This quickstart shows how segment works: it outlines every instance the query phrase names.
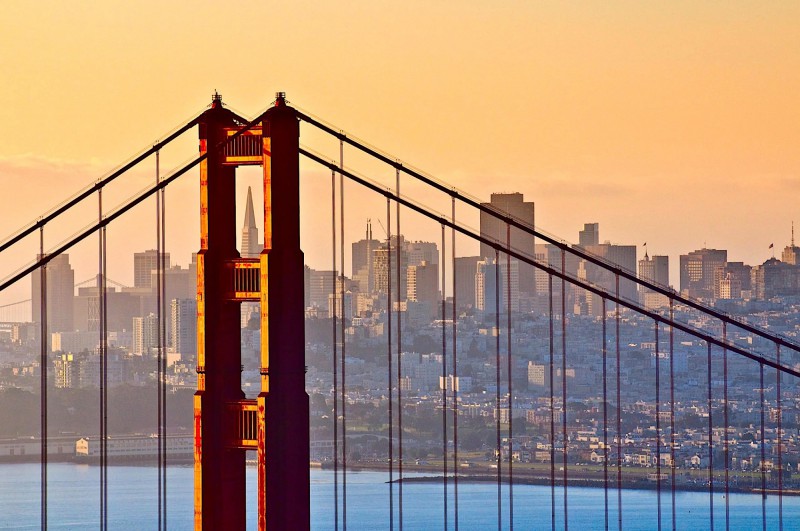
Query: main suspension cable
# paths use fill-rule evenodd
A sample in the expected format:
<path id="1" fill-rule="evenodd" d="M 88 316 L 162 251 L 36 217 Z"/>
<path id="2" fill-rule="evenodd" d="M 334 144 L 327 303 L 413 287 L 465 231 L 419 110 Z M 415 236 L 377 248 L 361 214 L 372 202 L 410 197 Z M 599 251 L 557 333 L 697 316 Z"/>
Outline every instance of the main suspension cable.
<path id="1" fill-rule="evenodd" d="M 737 321 L 731 316 L 677 293 L 672 289 L 638 276 L 635 272 L 626 270 L 615 264 L 584 250 L 540 232 L 523 221 L 469 197 L 455 188 L 444 185 L 404 164 L 398 159 L 394 159 L 348 136 L 341 130 L 337 130 L 306 114 L 298 111 L 298 118 L 308 123 L 380 161 L 413 177 L 421 182 L 462 202 L 502 222 L 507 222 L 514 227 L 563 251 L 567 251 L 578 258 L 600 267 L 652 291 L 678 301 L 682 304 L 739 327 L 747 331 L 799 352 L 800 345 L 780 336 L 775 336 L 766 331 L 748 323 Z M 308 155 L 302 148 L 301 153 Z"/>

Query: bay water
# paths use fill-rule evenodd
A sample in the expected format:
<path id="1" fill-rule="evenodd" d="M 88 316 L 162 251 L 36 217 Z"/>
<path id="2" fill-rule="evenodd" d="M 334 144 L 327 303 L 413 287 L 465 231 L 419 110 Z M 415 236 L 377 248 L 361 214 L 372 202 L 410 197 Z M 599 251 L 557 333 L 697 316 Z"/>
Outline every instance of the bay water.
<path id="1" fill-rule="evenodd" d="M 48 521 L 50 529 L 99 529 L 99 466 L 85 464 L 53 463 L 48 466 Z M 157 529 L 157 468 L 153 466 L 115 466 L 108 468 L 109 523 L 110 529 L 145 530 Z M 40 525 L 40 469 L 38 464 L 1 464 L 0 469 L 0 529 L 38 529 Z M 347 473 L 347 526 L 353 530 L 381 530 L 389 528 L 389 496 L 388 473 L 371 471 L 353 472 Z M 403 487 L 403 528 L 409 530 L 444 529 L 442 482 L 406 482 Z M 459 530 L 497 529 L 497 486 L 493 483 L 469 483 L 461 481 L 458 486 Z M 549 486 L 515 484 L 513 490 L 515 529 L 551 529 L 551 490 Z M 191 466 L 169 466 L 168 471 L 168 528 L 178 530 L 193 529 L 193 470 Z M 568 492 L 569 527 L 583 531 L 605 528 L 605 497 L 603 488 L 569 487 Z M 334 471 L 313 469 L 311 475 L 312 530 L 334 530 Z M 623 529 L 646 530 L 657 528 L 658 508 L 656 491 L 624 489 L 623 494 Z M 710 512 L 708 492 L 677 492 L 676 497 L 677 528 L 682 529 L 708 529 Z M 762 497 L 757 494 L 730 494 L 730 529 L 762 529 Z M 800 497 L 783 496 L 783 526 L 785 530 L 800 529 Z M 248 501 L 248 529 L 256 529 L 255 511 L 256 469 L 247 468 L 248 492 L 254 495 Z M 661 497 L 662 525 L 666 530 L 672 527 L 672 494 L 667 490 Z M 766 498 L 767 527 L 778 529 L 778 496 L 771 495 Z M 725 499 L 721 493 L 714 496 L 714 528 L 725 529 Z M 509 527 L 509 489 L 505 484 L 501 490 L 500 516 L 503 530 Z M 563 489 L 556 487 L 556 529 L 564 528 Z M 609 492 L 609 529 L 617 529 L 617 491 Z M 453 528 L 453 486 L 451 482 L 448 487 L 448 528 Z M 395 527 L 398 525 L 399 486 L 394 484 Z M 342 486 L 340 473 L 338 487 L 341 519 Z"/>

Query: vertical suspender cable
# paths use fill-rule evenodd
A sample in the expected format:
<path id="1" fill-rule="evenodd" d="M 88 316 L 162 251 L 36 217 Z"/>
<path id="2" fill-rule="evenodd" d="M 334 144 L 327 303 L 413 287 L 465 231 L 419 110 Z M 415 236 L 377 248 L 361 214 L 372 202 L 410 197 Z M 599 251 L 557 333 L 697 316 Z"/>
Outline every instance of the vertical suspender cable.
<path id="1" fill-rule="evenodd" d="M 606 531 L 609 529 L 609 508 L 608 485 L 608 424 L 607 389 L 607 328 L 606 299 L 604 296 L 601 301 L 602 305 L 602 369 L 603 391 L 603 463 L 604 489 L 604 527 Z"/>
<path id="2" fill-rule="evenodd" d="M 511 292 L 511 256 L 508 251 L 506 254 L 506 263 L 507 267 L 506 276 L 507 318 L 507 365 L 508 387 L 508 443 L 509 459 L 508 466 L 509 486 L 508 490 L 509 494 L 509 530 L 513 531 L 513 423 L 513 397 L 512 374 L 512 315 Z M 510 251 L 511 247 L 511 229 L 510 224 L 506 223 L 506 228 L 507 250 Z"/>
<path id="3" fill-rule="evenodd" d="M 41 508 L 40 517 L 41 529 L 46 530 L 48 525 L 47 506 L 47 464 L 48 460 L 47 427 L 47 404 L 48 343 L 47 308 L 47 266 L 43 264 L 40 268 L 40 390 L 40 435 L 41 465 L 40 478 L 41 483 L 40 500 Z M 44 225 L 40 229 L 40 257 L 44 259 Z"/>
<path id="4" fill-rule="evenodd" d="M 458 382 L 457 347 L 457 306 L 456 255 L 455 228 L 451 228 L 452 283 L 452 367 L 453 381 Z M 458 497 L 458 399 L 459 386 L 454 383 L 452 393 L 453 399 L 452 404 L 453 418 L 452 422 L 453 426 L 453 485 L 454 507 L 454 523 L 455 531 L 459 530 Z M 452 220 L 454 227 L 456 222 L 455 213 L 455 198 L 451 198 L 451 206 Z M 443 239 L 442 252 L 442 262 L 445 263 L 445 246 Z M 444 300 L 445 286 L 443 275 L 442 294 Z"/>
<path id="5" fill-rule="evenodd" d="M 782 421 L 781 370 L 776 368 L 777 418 L 777 434 L 778 456 L 778 503 L 779 531 L 783 530 L 783 473 L 782 450 Z M 780 345 L 776 343 L 776 361 L 779 366 L 781 363 L 781 350 Z"/>
<path id="6" fill-rule="evenodd" d="M 561 270 L 562 274 L 561 287 L 561 324 L 562 362 L 562 422 L 563 454 L 563 487 L 564 497 L 563 501 L 564 511 L 564 527 L 565 531 L 568 529 L 568 451 L 567 408 L 567 378 L 566 374 L 567 368 L 566 329 L 566 297 L 565 264 L 565 251 L 561 248 Z"/>
<path id="7" fill-rule="evenodd" d="M 727 531 L 730 527 L 730 507 L 729 500 L 730 496 L 729 489 L 729 467 L 730 463 L 729 454 L 729 442 L 728 429 L 729 425 L 728 408 L 728 352 L 726 348 L 723 348 L 723 380 L 724 434 L 724 451 L 725 497 L 725 525 Z M 727 342 L 727 324 L 723 321 L 723 343 Z"/>
<path id="8" fill-rule="evenodd" d="M 654 350 L 655 356 L 655 393 L 656 397 L 655 402 L 656 428 L 656 469 L 657 501 L 657 524 L 659 531 L 661 530 L 661 518 L 662 514 L 661 497 L 661 438 L 660 415 L 660 363 L 659 340 L 659 324 L 657 320 L 654 320 L 655 338 L 655 346 Z"/>
<path id="9" fill-rule="evenodd" d="M 333 297 L 332 319 L 332 363 L 333 385 L 333 414 L 334 420 L 333 424 L 334 464 L 334 513 L 335 531 L 339 529 L 339 446 L 338 440 L 339 426 L 338 403 L 338 377 L 337 338 L 338 334 L 336 304 L 336 297 Z M 331 171 L 331 192 L 332 268 L 332 278 L 334 289 L 337 281 L 337 262 L 336 258 L 337 252 L 336 239 L 336 190 L 335 171 Z"/>
<path id="10" fill-rule="evenodd" d="M 622 530 L 623 515 L 622 508 L 622 450 L 623 438 L 621 420 L 621 414 L 622 410 L 621 401 L 621 370 L 620 363 L 621 359 L 620 346 L 620 303 L 616 301 L 615 316 L 615 331 L 616 379 L 616 427 L 617 443 L 616 447 L 617 469 L 617 492 L 618 530 Z M 617 301 L 619 301 L 620 289 L 620 283 L 619 274 L 615 272 L 615 293 Z"/>
<path id="11" fill-rule="evenodd" d="M 105 345 L 103 334 L 103 315 L 104 311 L 103 274 L 104 248 L 103 239 L 104 235 L 102 230 L 98 232 L 98 273 L 96 285 L 97 289 L 98 311 L 98 332 L 99 346 L 97 350 L 99 361 L 99 386 L 100 394 L 99 398 L 100 420 L 99 432 L 100 466 L 100 529 L 105 530 L 106 514 L 106 478 L 105 474 L 106 468 L 106 452 L 105 443 L 107 435 L 105 421 L 105 402 L 104 398 L 106 393 L 104 376 L 106 360 L 104 349 Z M 102 222 L 103 213 L 102 200 L 102 187 L 98 191 L 98 221 Z"/>
<path id="12" fill-rule="evenodd" d="M 442 317 L 442 369 L 441 376 L 444 385 L 440 385 L 442 393 L 442 448 L 443 470 L 443 495 L 444 525 L 443 529 L 447 530 L 448 524 L 448 455 L 447 420 L 448 399 L 447 396 L 447 354 L 446 327 L 444 317 L 446 310 L 446 300 L 444 288 L 446 280 L 445 257 L 445 225 L 441 224 L 442 251 L 441 269 L 442 285 L 442 307 L 441 311 Z"/>
<path id="13" fill-rule="evenodd" d="M 713 496 L 714 492 L 713 449 L 713 425 L 712 402 L 712 347 L 711 343 L 707 343 L 707 388 L 708 398 L 708 443 L 709 469 L 709 499 L 710 521 L 710 529 L 714 529 L 714 503 Z"/>
<path id="14" fill-rule="evenodd" d="M 495 252 L 494 268 L 495 316 L 495 325 L 494 329 L 496 346 L 495 350 L 496 376 L 496 404 L 495 408 L 496 422 L 496 454 L 497 474 L 496 478 L 497 486 L 497 497 L 498 531 L 502 530 L 502 494 L 501 490 L 502 474 L 501 420 L 500 369 L 500 298 L 499 251 L 496 247 Z"/>
<path id="15" fill-rule="evenodd" d="M 392 263 L 391 242 L 391 202 L 388 196 L 386 201 L 387 231 L 387 287 L 387 297 L 386 301 L 387 309 L 387 351 L 388 373 L 389 407 L 389 475 L 390 497 L 390 523 L 389 530 L 393 531 L 394 527 L 394 481 L 393 477 L 394 459 L 394 444 L 393 431 L 394 419 L 392 391 L 394 378 L 392 358 L 392 296 L 390 276 Z"/>
<path id="16" fill-rule="evenodd" d="M 346 364 L 345 311 L 344 300 L 345 296 L 344 283 L 344 251 L 345 247 L 344 240 L 344 176 L 340 171 L 339 176 L 340 198 L 340 268 L 341 284 L 340 288 L 341 298 L 341 328 L 340 332 L 341 350 L 340 362 L 341 366 L 341 397 L 342 419 L 342 517 L 343 531 L 347 530 L 347 466 L 346 411 Z M 340 169 L 343 169 L 343 141 L 340 139 Z"/>
<path id="17" fill-rule="evenodd" d="M 162 271 L 161 276 L 161 304 L 165 305 L 162 310 L 161 329 L 161 338 L 163 342 L 164 356 L 161 361 L 164 365 L 164 387 L 160 388 L 163 396 L 161 403 L 163 410 L 161 414 L 161 418 L 164 422 L 164 528 L 167 529 L 167 512 L 168 508 L 167 501 L 167 462 L 169 446 L 169 439 L 167 439 L 167 355 L 167 277 L 166 272 L 169 265 L 167 262 L 167 192 L 166 188 L 161 188 L 161 248 L 163 252 L 161 256 L 161 267 Z"/>
<path id="18" fill-rule="evenodd" d="M 103 473 L 105 486 L 104 493 L 105 506 L 103 511 L 104 517 L 103 527 L 108 530 L 108 429 L 108 322 L 107 276 L 107 231 L 104 225 L 101 230 L 102 240 L 102 299 L 103 303 L 102 308 L 102 319 L 101 323 L 103 356 L 105 358 L 104 369 L 102 378 L 105 389 L 102 399 L 103 405 L 103 421 L 104 437 L 103 444 L 105 456 L 105 464 Z"/>
<path id="19" fill-rule="evenodd" d="M 556 530 L 555 487 L 555 416 L 554 393 L 554 318 L 553 313 L 554 309 L 553 298 L 553 278 L 552 274 L 548 274 L 549 322 L 549 396 L 550 418 L 550 476 L 551 498 L 551 527 L 552 531 Z"/>
<path id="20" fill-rule="evenodd" d="M 161 254 L 158 258 L 161 271 L 161 318 L 159 324 L 161 328 L 161 340 L 160 349 L 162 353 L 161 362 L 161 369 L 163 382 L 161 389 L 162 398 L 161 400 L 162 436 L 164 443 L 162 449 L 162 465 L 164 473 L 162 477 L 162 490 L 164 514 L 163 513 L 164 530 L 168 529 L 167 478 L 168 440 L 167 435 L 167 338 L 166 321 L 167 317 L 166 282 L 166 271 L 168 266 L 166 258 L 166 222 L 165 189 L 163 188 L 159 191 L 161 212 L 160 237 Z M 160 152 L 156 151 L 157 171 L 160 175 Z"/>
<path id="21" fill-rule="evenodd" d="M 403 416 L 402 401 L 402 338 L 401 303 L 403 290 L 401 284 L 401 270 L 403 266 L 401 243 L 400 204 L 397 200 L 396 205 L 396 243 L 397 265 L 396 269 L 397 289 L 397 375 L 398 389 L 397 393 L 398 421 L 398 477 L 399 481 L 398 496 L 398 510 L 399 530 L 403 530 L 403 427 L 402 420 Z M 396 196 L 400 198 L 400 172 L 396 169 Z"/>
<path id="22" fill-rule="evenodd" d="M 760 384 L 759 388 L 760 398 L 760 464 L 761 484 L 762 518 L 762 529 L 766 531 L 766 483 L 765 454 L 765 423 L 764 372 L 763 363 L 759 363 L 760 375 Z"/>
<path id="23" fill-rule="evenodd" d="M 669 339 L 670 373 L 669 377 L 670 381 L 670 449 L 671 485 L 671 507 L 672 527 L 673 531 L 677 530 L 676 521 L 676 486 L 675 482 L 676 478 L 675 451 L 675 401 L 674 368 L 675 363 L 674 354 L 674 299 L 669 298 L 669 314 L 670 318 Z"/>
<path id="24" fill-rule="evenodd" d="M 161 195 L 156 192 L 156 234 L 157 238 L 156 255 L 156 270 L 157 274 L 156 297 L 157 307 L 156 311 L 157 317 L 157 419 L 158 483 L 158 531 L 164 530 L 164 508 L 163 477 L 165 473 L 163 466 L 163 449 L 165 442 L 163 438 L 162 396 L 162 387 L 164 383 L 164 375 L 162 367 L 162 329 L 161 325 L 163 317 L 162 312 L 162 279 L 161 256 L 163 252 L 161 245 Z M 156 155 L 156 185 L 160 183 L 159 166 L 159 155 L 157 150 Z"/>

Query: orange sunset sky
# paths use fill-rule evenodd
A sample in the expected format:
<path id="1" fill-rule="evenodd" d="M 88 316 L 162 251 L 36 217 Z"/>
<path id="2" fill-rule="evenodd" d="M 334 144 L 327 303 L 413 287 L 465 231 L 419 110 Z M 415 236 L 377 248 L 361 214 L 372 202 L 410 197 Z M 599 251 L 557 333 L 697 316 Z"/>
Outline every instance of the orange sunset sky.
<path id="1" fill-rule="evenodd" d="M 669 254 L 675 284 L 679 254 L 705 246 L 729 249 L 729 260 L 759 264 L 789 242 L 792 219 L 800 225 L 800 2 L 606 2 L 463 1 L 239 2 L 75 2 L 6 0 L 0 18 L 0 126 L 0 238 L 108 172 L 205 108 L 216 89 L 233 109 L 252 117 L 272 102 L 276 90 L 286 91 L 290 102 L 482 199 L 492 192 L 519 191 L 536 203 L 536 225 L 571 241 L 585 222 L 600 222 L 601 240 L 648 246 L 649 254 Z M 329 268 L 331 244 L 310 227 L 329 218 L 329 175 L 305 161 L 303 182 L 305 202 L 322 205 L 304 216 L 304 249 L 311 267 Z M 185 265 L 198 240 L 195 171 L 169 193 L 172 260 Z M 131 253 L 155 246 L 155 230 L 146 225 L 110 230 L 110 246 L 120 250 L 109 276 L 124 282 L 132 279 Z M 360 238 L 365 218 L 382 216 L 386 207 L 379 201 L 349 216 L 346 242 Z M 163 159 L 163 172 L 196 154 L 195 133 Z M 151 162 L 117 196 L 119 201 L 150 182 Z M 76 258 L 76 281 L 90 277 L 97 258 L 89 254 L 84 264 Z M 408 234 L 421 239 L 427 230 L 409 217 Z M 257 173 L 241 181 L 258 187 Z M 321 144 L 334 157 L 336 146 Z M 84 252 L 97 252 L 95 239 Z M 2 278 L 19 266 L 0 272 Z"/>

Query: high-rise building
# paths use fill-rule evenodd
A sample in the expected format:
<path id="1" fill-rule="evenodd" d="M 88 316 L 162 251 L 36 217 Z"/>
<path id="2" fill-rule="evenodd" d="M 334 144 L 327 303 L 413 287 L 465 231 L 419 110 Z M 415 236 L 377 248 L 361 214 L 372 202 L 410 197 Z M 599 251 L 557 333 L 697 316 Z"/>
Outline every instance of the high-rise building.
<path id="1" fill-rule="evenodd" d="M 800 296 L 800 267 L 783 262 L 774 258 L 770 258 L 761 265 L 753 267 L 751 271 L 751 288 L 755 299 L 768 299 L 780 296 Z"/>
<path id="2" fill-rule="evenodd" d="M 159 258 L 157 250 L 149 250 L 134 254 L 134 288 L 152 288 L 156 286 L 153 283 L 154 275 L 153 277 L 152 272 L 158 269 L 159 263 Z M 168 253 L 162 253 L 166 268 L 170 268 L 170 254 Z"/>
<path id="3" fill-rule="evenodd" d="M 159 332 L 158 319 L 155 314 L 151 313 L 145 317 L 134 317 L 132 326 L 133 338 L 133 342 L 132 353 L 137 355 L 146 356 L 151 354 L 152 350 L 158 348 L 158 334 Z"/>
<path id="4" fill-rule="evenodd" d="M 505 216 L 511 216 L 520 222 L 533 228 L 535 224 L 535 213 L 534 202 L 525 202 L 522 193 L 495 193 L 490 195 L 490 202 L 481 204 Z M 504 221 L 484 212 L 480 212 L 480 233 L 482 237 L 498 242 L 502 246 L 507 245 L 509 236 L 508 227 Z M 535 240 L 534 236 L 512 226 L 510 232 L 510 245 L 513 250 L 529 258 L 534 259 Z M 534 268 L 526 264 L 518 264 L 520 292 L 530 296 L 535 294 Z M 481 258 L 495 259 L 496 255 L 494 248 L 487 244 L 481 243 L 480 252 Z"/>
<path id="5" fill-rule="evenodd" d="M 258 258 L 263 248 L 263 242 L 259 239 L 259 235 L 255 217 L 253 203 L 251 187 L 248 187 L 247 197 L 246 201 L 244 222 L 242 230 L 241 247 L 240 256 L 243 258 Z"/>
<path id="6" fill-rule="evenodd" d="M 455 301 L 457 309 L 466 308 L 474 308 L 476 303 L 475 288 L 475 277 L 477 269 L 477 264 L 481 258 L 477 256 L 455 258 Z"/>
<path id="7" fill-rule="evenodd" d="M 416 265 L 409 265 L 407 271 L 407 289 L 408 301 L 426 304 L 425 312 L 427 319 L 433 319 L 439 312 L 440 303 L 439 284 L 439 272 L 436 264 L 431 264 L 424 260 Z"/>
<path id="8" fill-rule="evenodd" d="M 546 366 L 543 364 L 538 364 L 529 360 L 527 370 L 528 388 L 541 388 L 545 387 L 545 372 Z"/>
<path id="9" fill-rule="evenodd" d="M 106 285 L 106 309 L 107 327 L 109 331 L 115 331 L 130 330 L 132 318 L 140 314 L 140 299 L 132 293 L 118 290 L 114 286 Z M 99 331 L 100 300 L 97 286 L 79 287 L 78 292 L 74 299 L 74 330 L 79 331 Z"/>
<path id="10" fill-rule="evenodd" d="M 638 262 L 639 266 L 638 274 L 639 278 L 653 282 L 666 288 L 669 284 L 669 260 L 668 256 L 663 256 L 655 255 L 651 257 L 646 253 L 644 258 Z M 646 308 L 658 308 L 670 305 L 667 297 L 652 290 L 639 285 L 639 300 Z"/>
<path id="11" fill-rule="evenodd" d="M 74 291 L 75 279 L 74 272 L 70 264 L 68 254 L 62 254 L 53 257 L 46 265 L 46 303 L 48 332 L 66 332 L 74 330 Z M 41 275 L 39 270 L 33 272 L 31 277 L 32 321 L 36 323 L 41 323 Z"/>
<path id="12" fill-rule="evenodd" d="M 727 261 L 727 251 L 703 248 L 680 256 L 680 288 L 681 292 L 691 297 L 708 299 L 714 297 L 714 282 L 716 269 L 725 265 Z"/>
<path id="13" fill-rule="evenodd" d="M 605 243 L 585 245 L 584 248 L 587 252 L 614 264 L 635 275 L 637 264 L 637 248 L 633 245 L 617 245 L 606 241 Z M 616 287 L 616 281 L 614 275 L 608 270 L 582 260 L 578 265 L 578 276 L 587 280 L 592 283 L 613 291 Z M 619 293 L 621 297 L 633 301 L 638 301 L 637 284 L 630 280 L 620 278 Z M 591 314 L 598 316 L 601 312 L 601 301 L 598 295 L 587 293 L 585 294 Z M 599 237 L 599 224 L 589 224 L 594 226 L 593 231 L 594 237 Z M 569 272 L 569 262 L 566 268 Z"/>
<path id="14" fill-rule="evenodd" d="M 78 373 L 78 364 L 74 358 L 74 353 L 59 354 L 53 361 L 54 386 L 59 389 L 72 388 L 77 387 Z"/>
<path id="15" fill-rule="evenodd" d="M 365 238 L 356 242 L 352 243 L 352 263 L 351 276 L 358 286 L 359 292 L 369 294 L 374 290 L 373 251 L 380 246 L 380 241 L 373 239 L 372 233 L 371 220 L 367 219 Z"/>
<path id="16" fill-rule="evenodd" d="M 309 269 L 308 292 L 309 303 L 308 306 L 312 307 L 316 307 L 327 314 L 328 308 L 328 299 L 330 294 L 333 293 L 338 279 L 334 279 L 334 272 L 329 270 L 323 271 Z"/>
<path id="17" fill-rule="evenodd" d="M 785 247 L 782 253 L 782 262 L 792 265 L 796 266 L 800 265 L 800 247 L 795 245 L 794 232 L 794 227 L 792 221 L 791 241 L 790 245 Z"/>
<path id="18" fill-rule="evenodd" d="M 518 312 L 520 298 L 518 261 L 514 260 L 510 261 L 510 285 L 509 281 L 509 265 L 506 261 L 501 259 L 498 265 L 495 260 L 484 259 L 478 262 L 475 277 L 476 309 L 487 315 L 495 314 L 497 309 L 502 313 L 508 311 L 509 299 L 512 312 Z M 510 287 L 510 299 L 509 296 L 509 285 Z"/>
<path id="19" fill-rule="evenodd" d="M 439 264 L 439 253 L 437 244 L 433 242 L 425 242 L 421 241 L 411 242 L 405 241 L 405 251 L 408 257 L 408 266 L 413 266 L 421 264 L 424 261 L 436 268 Z"/>
<path id="20" fill-rule="evenodd" d="M 357 313 L 357 301 L 352 291 L 346 290 L 344 293 L 338 288 L 334 294 L 333 292 L 328 295 L 328 317 L 333 318 L 351 320 L 355 310 Z M 341 283 L 337 281 L 337 285 Z"/>
<path id="21" fill-rule="evenodd" d="M 579 246 L 584 247 L 591 245 L 599 245 L 599 223 L 585 223 L 583 231 L 579 231 Z"/>
<path id="22" fill-rule="evenodd" d="M 751 291 L 751 266 L 746 265 L 742 262 L 727 262 L 726 264 L 716 268 L 714 275 L 714 299 L 728 299 L 743 298 L 744 294 Z"/>
<path id="23" fill-rule="evenodd" d="M 192 298 L 185 298 L 181 299 L 172 299 L 170 310 L 170 340 L 169 345 L 175 352 L 180 355 L 182 361 L 192 360 L 196 359 L 197 349 L 197 308 L 196 299 Z"/>
<path id="24" fill-rule="evenodd" d="M 392 236 L 390 244 L 382 243 L 379 248 L 373 250 L 373 268 L 375 281 L 374 290 L 379 293 L 386 294 L 391 286 L 392 301 L 398 300 L 402 301 L 406 299 L 408 255 L 405 249 L 403 236 Z M 397 280 L 399 264 L 400 280 L 399 287 Z"/>

